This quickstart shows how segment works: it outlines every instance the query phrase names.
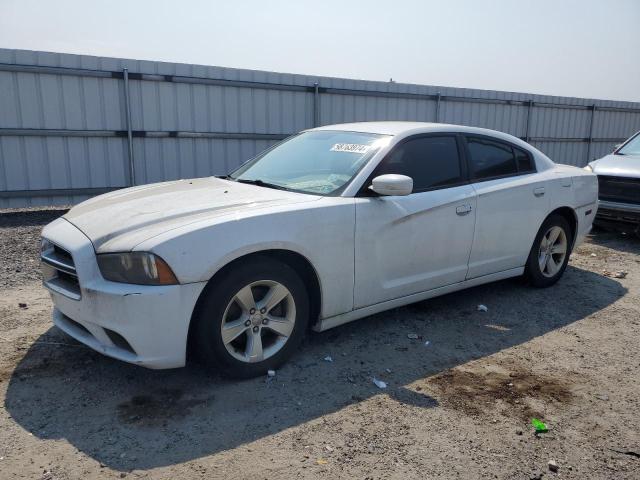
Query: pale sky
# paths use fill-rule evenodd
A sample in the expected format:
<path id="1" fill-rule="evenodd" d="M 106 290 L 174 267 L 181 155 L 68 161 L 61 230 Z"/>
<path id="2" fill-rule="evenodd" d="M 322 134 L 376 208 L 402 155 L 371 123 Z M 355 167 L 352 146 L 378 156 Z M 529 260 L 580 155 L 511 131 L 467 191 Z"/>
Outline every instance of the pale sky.
<path id="1" fill-rule="evenodd" d="M 160 0 L 0 0 L 0 47 L 177 62 L 362 79 L 449 86 L 619 100 L 640 101 L 640 0 L 390 0 L 312 0 L 176 0 L 172 2 Z"/>

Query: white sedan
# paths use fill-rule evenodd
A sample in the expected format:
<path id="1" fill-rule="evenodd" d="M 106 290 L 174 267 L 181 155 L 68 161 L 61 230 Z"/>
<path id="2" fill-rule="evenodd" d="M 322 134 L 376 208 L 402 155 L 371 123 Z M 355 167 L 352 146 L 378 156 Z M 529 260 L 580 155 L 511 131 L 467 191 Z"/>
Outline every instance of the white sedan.
<path id="1" fill-rule="evenodd" d="M 564 272 L 571 252 L 589 231 L 597 208 L 597 176 L 582 169 L 556 164 L 530 145 L 510 135 L 485 129 L 441 124 L 398 122 L 371 122 L 327 126 L 298 133 L 247 162 L 229 176 L 173 181 L 125 189 L 87 200 L 44 228 L 41 255 L 45 285 L 55 304 L 52 320 L 66 333 L 107 356 L 152 368 L 182 367 L 191 351 L 218 370 L 233 376 L 248 377 L 276 368 L 294 352 L 309 329 L 321 331 L 385 310 L 484 283 L 523 275 L 536 287 L 552 286 Z"/>

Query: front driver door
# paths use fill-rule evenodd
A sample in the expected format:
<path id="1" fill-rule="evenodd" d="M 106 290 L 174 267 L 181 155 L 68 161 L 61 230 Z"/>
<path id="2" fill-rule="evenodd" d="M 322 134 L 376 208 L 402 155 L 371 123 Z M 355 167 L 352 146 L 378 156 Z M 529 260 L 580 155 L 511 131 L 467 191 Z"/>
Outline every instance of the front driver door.
<path id="1" fill-rule="evenodd" d="M 411 137 L 397 145 L 381 163 L 371 177 L 392 173 L 410 176 L 414 181 L 414 192 L 407 196 L 378 196 L 365 194 L 356 200 L 355 267 L 354 307 L 359 308 L 459 282 L 465 279 L 474 230 L 476 203 L 476 192 L 466 181 L 465 165 L 461 160 L 462 141 L 454 134 L 428 134 Z"/>

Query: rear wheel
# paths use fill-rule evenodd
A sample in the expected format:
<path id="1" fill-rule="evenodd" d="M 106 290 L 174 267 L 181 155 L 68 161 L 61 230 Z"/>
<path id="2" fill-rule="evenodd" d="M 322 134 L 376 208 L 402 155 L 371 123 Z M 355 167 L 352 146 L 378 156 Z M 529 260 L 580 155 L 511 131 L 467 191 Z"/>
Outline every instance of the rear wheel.
<path id="1" fill-rule="evenodd" d="M 559 215 L 553 215 L 545 220 L 538 233 L 531 249 L 525 270 L 525 276 L 535 287 L 547 287 L 556 283 L 565 271 L 571 251 L 572 239 L 572 231 L 566 219 Z"/>
<path id="2" fill-rule="evenodd" d="M 206 291 L 195 318 L 195 342 L 198 354 L 205 362 L 225 375 L 245 378 L 264 374 L 270 369 L 274 369 L 287 360 L 300 344 L 307 329 L 309 312 L 308 297 L 304 284 L 296 272 L 289 266 L 266 257 L 258 257 L 229 271 Z"/>

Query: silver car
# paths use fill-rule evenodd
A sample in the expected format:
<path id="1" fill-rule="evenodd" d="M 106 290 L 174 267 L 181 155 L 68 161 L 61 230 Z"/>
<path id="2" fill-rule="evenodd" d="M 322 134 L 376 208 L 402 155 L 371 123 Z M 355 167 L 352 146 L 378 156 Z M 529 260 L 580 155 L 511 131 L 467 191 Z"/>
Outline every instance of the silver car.
<path id="1" fill-rule="evenodd" d="M 599 206 L 594 223 L 604 228 L 634 232 L 640 237 L 640 132 L 638 132 L 609 154 L 602 158 L 589 163 L 585 168 L 594 172 L 598 176 L 599 190 Z"/>

